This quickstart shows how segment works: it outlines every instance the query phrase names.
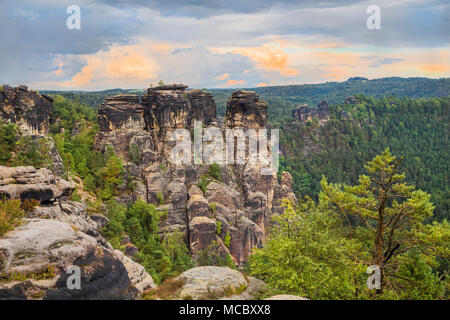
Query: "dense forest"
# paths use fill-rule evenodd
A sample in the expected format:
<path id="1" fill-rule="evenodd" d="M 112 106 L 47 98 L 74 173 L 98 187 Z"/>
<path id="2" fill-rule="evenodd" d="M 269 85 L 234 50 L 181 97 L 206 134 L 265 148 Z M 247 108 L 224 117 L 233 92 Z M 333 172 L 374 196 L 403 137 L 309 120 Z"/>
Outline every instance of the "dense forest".
<path id="1" fill-rule="evenodd" d="M 320 180 L 323 174 L 332 181 L 350 184 L 356 183 L 361 170 L 360 163 L 368 161 L 387 147 L 396 155 L 405 155 L 403 166 L 409 182 L 432 194 L 432 202 L 436 205 L 435 218 L 439 220 L 450 217 L 449 190 L 448 178 L 450 162 L 449 122 L 450 98 L 413 99 L 409 98 L 390 98 L 376 99 L 372 97 L 358 96 L 359 104 L 349 105 L 341 104 L 330 107 L 331 113 L 329 121 L 322 125 L 315 121 L 307 122 L 291 121 L 281 122 L 275 125 L 281 127 L 280 142 L 284 154 L 281 158 L 281 167 L 289 171 L 294 176 L 294 189 L 296 193 L 316 198 L 320 189 Z M 347 119 L 340 119 L 341 110 L 346 111 Z"/>

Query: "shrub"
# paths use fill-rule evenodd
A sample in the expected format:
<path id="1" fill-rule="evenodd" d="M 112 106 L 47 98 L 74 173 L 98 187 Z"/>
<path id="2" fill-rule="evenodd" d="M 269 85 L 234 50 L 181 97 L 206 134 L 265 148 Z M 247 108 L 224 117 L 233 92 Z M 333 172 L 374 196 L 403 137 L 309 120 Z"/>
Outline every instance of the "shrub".
<path id="1" fill-rule="evenodd" d="M 219 164 L 215 163 L 214 163 L 210 165 L 208 170 L 208 174 L 213 178 L 220 181 L 221 179 L 221 168 Z"/>
<path id="2" fill-rule="evenodd" d="M 230 255 L 223 252 L 220 248 L 220 244 L 216 241 L 212 241 L 212 243 L 208 247 L 204 249 L 199 251 L 197 261 L 197 266 L 225 266 L 236 269 L 236 266 L 232 259 Z"/>
<path id="3" fill-rule="evenodd" d="M 217 204 L 214 202 L 213 202 L 209 204 L 209 207 L 214 215 L 215 215 L 216 207 Z"/>
<path id="4" fill-rule="evenodd" d="M 164 198 L 164 197 L 161 191 L 158 191 L 156 195 L 156 197 L 158 201 L 159 205 L 163 205 L 165 201 Z"/>
<path id="5" fill-rule="evenodd" d="M 206 192 L 207 185 L 208 185 L 210 181 L 207 177 L 208 176 L 202 175 L 200 178 L 200 180 L 198 184 L 197 185 L 202 191 L 204 195 Z"/>
<path id="6" fill-rule="evenodd" d="M 141 150 L 138 145 L 134 144 L 132 144 L 131 143 L 129 153 L 130 151 L 130 157 L 133 163 L 137 165 L 138 165 L 141 163 L 143 156 L 143 154 Z"/>
<path id="7" fill-rule="evenodd" d="M 221 221 L 217 221 L 216 224 L 216 231 L 217 235 L 221 236 L 220 235 L 222 230 L 222 223 Z"/>
<path id="8" fill-rule="evenodd" d="M 229 233 L 228 230 L 224 239 L 224 243 L 229 249 L 230 245 L 231 238 Z"/>
<path id="9" fill-rule="evenodd" d="M 21 220 L 25 213 L 20 200 L 16 199 L 10 200 L 3 198 L 0 202 L 0 236 L 11 230 L 15 227 L 21 224 Z"/>
<path id="10" fill-rule="evenodd" d="M 165 173 L 168 169 L 166 165 L 162 163 L 161 162 L 160 166 L 159 166 L 161 171 Z"/>

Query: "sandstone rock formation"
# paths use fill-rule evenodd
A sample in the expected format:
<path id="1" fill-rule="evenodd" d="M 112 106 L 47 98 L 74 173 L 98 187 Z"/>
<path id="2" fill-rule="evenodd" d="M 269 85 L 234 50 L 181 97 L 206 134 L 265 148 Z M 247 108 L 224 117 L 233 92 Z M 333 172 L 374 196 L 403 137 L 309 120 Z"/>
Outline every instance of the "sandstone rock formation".
<path id="1" fill-rule="evenodd" d="M 241 299 L 250 300 L 255 299 L 255 295 L 259 294 L 265 290 L 265 283 L 252 277 L 246 277 L 239 271 L 226 267 L 203 266 L 187 270 L 175 279 L 182 281 L 182 286 L 178 298 L 185 299 L 195 299 L 193 300 L 207 299 L 218 300 L 216 299 L 227 300 Z"/>
<path id="2" fill-rule="evenodd" d="M 317 108 L 310 108 L 307 104 L 303 104 L 295 108 L 292 112 L 292 116 L 294 120 L 298 120 L 302 122 L 311 121 L 318 118 L 319 124 L 322 124 L 330 119 L 330 113 L 328 105 L 326 101 L 323 101 L 318 104 Z"/>
<path id="3" fill-rule="evenodd" d="M 356 104 L 360 103 L 360 100 L 357 98 L 353 96 L 347 96 L 345 99 L 344 103 L 347 104 Z"/>
<path id="4" fill-rule="evenodd" d="M 19 198 L 23 200 L 28 200 L 35 199 L 42 203 L 55 200 L 61 197 L 70 195 L 75 190 L 75 185 L 73 182 L 69 182 L 53 174 L 50 170 L 43 168 L 37 170 L 32 166 L 24 167 L 26 166 L 12 167 L 0 166 L 0 197 L 13 198 Z"/>
<path id="5" fill-rule="evenodd" d="M 99 233 L 99 228 L 105 221 L 97 215 L 95 222 L 86 212 L 85 204 L 64 200 L 64 197 L 70 195 L 74 189 L 74 184 L 55 176 L 47 169 L 36 170 L 32 167 L 0 167 L 1 192 L 9 198 L 31 199 L 38 200 L 41 204 L 29 213 L 20 226 L 4 235 L 0 240 L 0 299 L 133 299 L 145 290 L 154 287 L 152 277 L 145 272 L 144 268 L 113 248 Z M 66 283 L 71 274 L 67 272 L 74 266 L 78 266 L 80 270 L 81 289 L 70 289 Z"/>
<path id="6" fill-rule="evenodd" d="M 209 163 L 197 164 L 191 157 L 191 163 L 179 164 L 172 162 L 171 153 L 175 142 L 172 136 L 175 129 L 186 129 L 191 133 L 195 120 L 203 122 L 203 133 L 211 129 L 225 137 L 225 130 L 236 128 L 260 130 L 266 129 L 267 119 L 267 104 L 259 99 L 256 93 L 248 91 L 235 91 L 228 101 L 226 115 L 222 126 L 217 127 L 216 107 L 211 94 L 200 90 L 186 90 L 187 86 L 179 84 L 169 84 L 148 89 L 141 101 L 132 96 L 117 96 L 106 99 L 100 108 L 99 117 L 102 132 L 96 137 L 96 146 L 103 152 L 111 145 L 124 162 L 127 180 L 133 181 L 137 187 L 131 196 L 122 195 L 116 199 L 121 202 L 128 202 L 139 198 L 154 204 L 167 211 L 168 217 L 160 226 L 163 232 L 184 231 L 189 248 L 195 257 L 199 251 L 203 250 L 214 243 L 218 245 L 222 254 L 231 254 L 232 260 L 241 265 L 246 261 L 253 247 L 262 245 L 265 235 L 265 231 L 271 220 L 271 215 L 282 213 L 281 202 L 284 197 L 295 200 L 292 190 L 290 176 L 283 175 L 285 182 L 280 185 L 275 174 L 261 175 L 262 165 L 249 163 L 249 154 L 245 154 L 245 163 L 237 165 L 220 164 L 222 178 L 216 179 L 208 175 Z M 132 148 L 139 150 L 141 157 L 139 161 L 134 161 L 131 152 Z M 208 181 L 204 191 L 197 187 L 203 175 Z M 209 141 L 203 141 L 203 149 L 209 145 Z M 219 234 L 216 227 L 219 221 L 221 226 Z"/>
<path id="7" fill-rule="evenodd" d="M 0 86 L 0 118 L 6 121 L 17 123 L 21 130 L 25 134 L 41 134 L 48 133 L 51 125 L 54 121 L 53 110 L 52 101 L 54 100 L 50 97 L 45 95 L 41 95 L 35 91 L 28 90 L 27 86 L 11 87 L 7 85 Z"/>

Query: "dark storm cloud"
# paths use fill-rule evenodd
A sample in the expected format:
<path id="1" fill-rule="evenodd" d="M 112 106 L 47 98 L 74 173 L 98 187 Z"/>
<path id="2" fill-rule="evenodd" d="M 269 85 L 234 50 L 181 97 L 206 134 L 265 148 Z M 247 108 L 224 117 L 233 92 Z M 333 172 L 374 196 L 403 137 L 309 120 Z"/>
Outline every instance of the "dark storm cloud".
<path id="1" fill-rule="evenodd" d="M 324 7 L 345 6 L 356 3 L 362 2 L 362 0 L 337 0 L 333 1 L 327 0 L 192 0 L 188 1 L 178 0 L 97 0 L 98 2 L 117 7 L 126 7 L 133 5 L 147 8 L 158 11 L 167 16 L 185 16 L 201 18 L 229 13 L 253 13 L 274 8 L 282 8 L 284 9 L 306 7 Z"/>

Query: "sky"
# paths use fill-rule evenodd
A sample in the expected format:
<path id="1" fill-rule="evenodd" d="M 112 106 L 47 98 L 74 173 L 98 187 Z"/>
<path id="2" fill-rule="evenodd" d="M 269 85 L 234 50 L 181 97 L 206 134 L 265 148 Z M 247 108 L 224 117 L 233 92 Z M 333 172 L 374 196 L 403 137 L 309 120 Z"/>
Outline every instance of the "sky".
<path id="1" fill-rule="evenodd" d="M 344 81 L 353 76 L 363 76 L 370 79 L 390 76 L 413 77 L 446 78 L 450 76 L 450 0 L 341 0 L 337 1 L 323 0 L 154 0 L 109 0 L 0 0 L 0 83 L 14 85 L 25 84 L 33 89 L 80 90 L 99 90 L 115 88 L 145 88 L 162 80 L 166 83 L 183 83 L 192 88 L 235 88 Z M 80 7 L 80 29 L 68 29 L 66 23 L 71 14 L 66 11 L 71 4 Z M 372 21 L 373 12 L 366 9 L 375 4 L 380 10 L 380 29 L 367 28 L 367 20 Z"/>

